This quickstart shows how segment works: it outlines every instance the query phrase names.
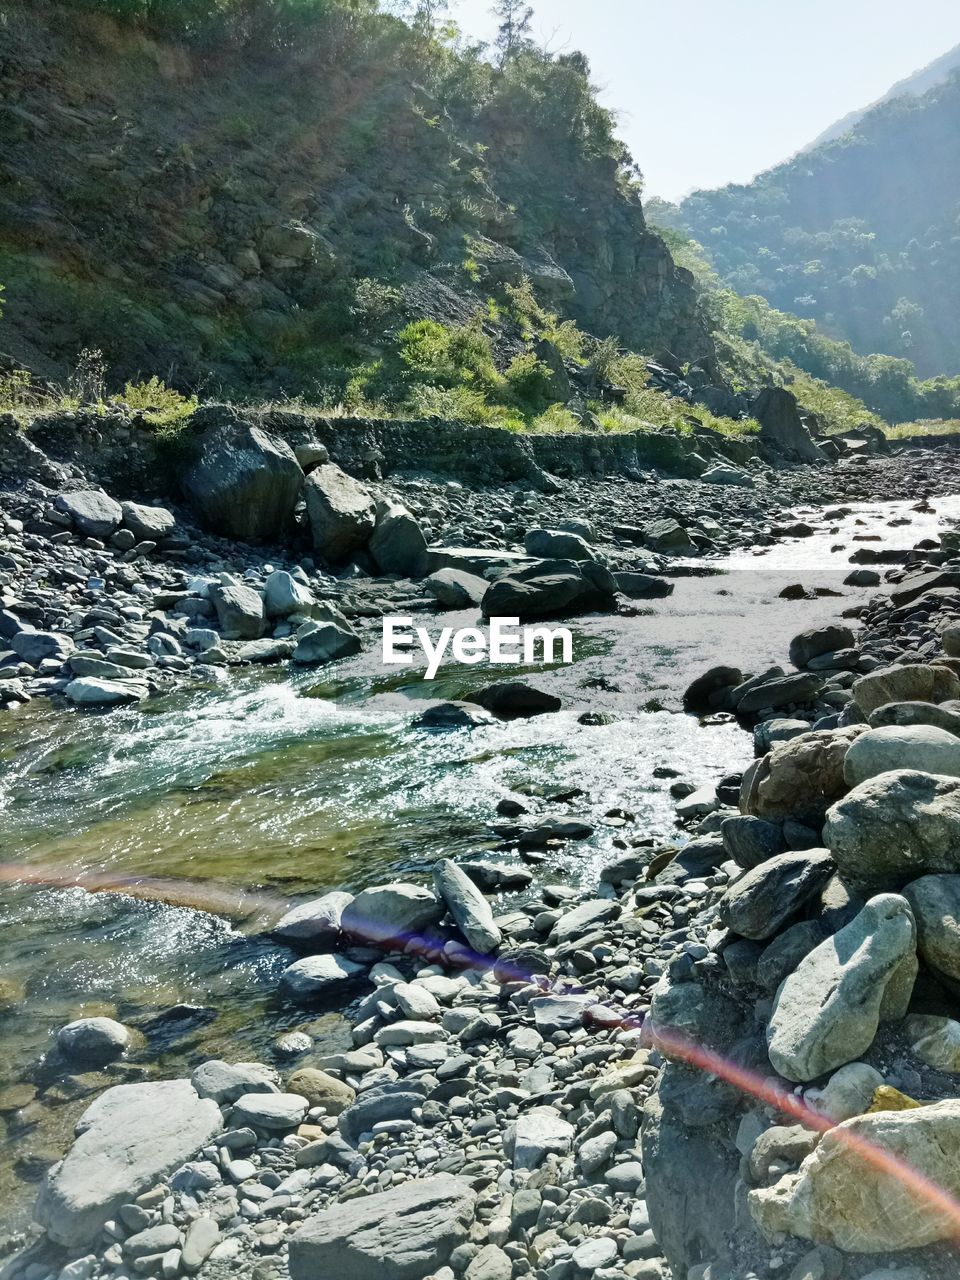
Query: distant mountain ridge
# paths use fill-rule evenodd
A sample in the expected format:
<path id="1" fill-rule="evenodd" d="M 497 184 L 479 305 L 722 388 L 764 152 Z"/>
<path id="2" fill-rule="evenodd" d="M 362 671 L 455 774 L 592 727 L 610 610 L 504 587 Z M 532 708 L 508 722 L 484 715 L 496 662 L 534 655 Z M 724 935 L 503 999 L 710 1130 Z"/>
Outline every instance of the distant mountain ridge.
<path id="1" fill-rule="evenodd" d="M 800 154 L 807 153 L 850 132 L 867 115 L 876 108 L 900 97 L 920 97 L 946 80 L 954 69 L 960 68 L 960 44 L 959 44 L 921 69 L 895 83 L 885 94 L 865 107 L 851 111 L 826 129 L 801 150 Z"/>

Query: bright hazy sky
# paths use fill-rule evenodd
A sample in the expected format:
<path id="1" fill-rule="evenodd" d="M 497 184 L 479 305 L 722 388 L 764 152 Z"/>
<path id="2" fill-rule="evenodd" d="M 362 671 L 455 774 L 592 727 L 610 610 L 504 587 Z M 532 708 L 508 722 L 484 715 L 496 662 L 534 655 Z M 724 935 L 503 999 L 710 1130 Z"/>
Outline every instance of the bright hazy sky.
<path id="1" fill-rule="evenodd" d="M 646 194 L 675 199 L 694 189 L 746 181 L 758 172 L 791 156 L 837 119 L 883 95 L 896 82 L 960 43 L 960 4 L 955 0 L 708 0 L 533 0 L 535 37 L 557 52 L 580 48 L 588 57 L 605 105 L 617 111 L 620 132 L 646 177 Z M 491 0 L 459 0 L 451 8 L 466 33 L 484 40 L 492 36 Z"/>

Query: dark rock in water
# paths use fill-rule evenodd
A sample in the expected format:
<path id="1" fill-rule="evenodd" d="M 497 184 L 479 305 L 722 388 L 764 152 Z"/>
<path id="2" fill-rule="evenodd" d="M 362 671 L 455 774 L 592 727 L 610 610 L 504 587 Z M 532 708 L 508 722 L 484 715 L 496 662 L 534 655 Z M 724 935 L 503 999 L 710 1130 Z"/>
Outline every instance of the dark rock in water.
<path id="1" fill-rule="evenodd" d="M 717 706 L 716 696 L 743 683 L 743 673 L 738 669 L 727 666 L 717 666 L 709 670 L 690 684 L 683 695 L 683 706 L 686 711 L 700 712 L 714 710 Z"/>
<path id="2" fill-rule="evenodd" d="M 518 844 L 522 848 L 542 848 L 552 841 L 584 840 L 593 835 L 594 828 L 591 824 L 574 819 L 563 820 L 558 819 L 521 833 Z"/>
<path id="3" fill-rule="evenodd" d="M 822 655 L 853 648 L 855 639 L 853 631 L 849 628 L 841 625 L 831 625 L 800 633 L 791 641 L 789 651 L 790 661 L 798 668 L 804 667 L 812 660 Z"/>
<path id="4" fill-rule="evenodd" d="M 824 457 L 801 418 L 796 397 L 783 387 L 767 387 L 762 390 L 752 406 L 752 415 L 760 424 L 760 440 L 782 453 L 794 456 L 805 461 L 823 461 Z"/>
<path id="5" fill-rule="evenodd" d="M 496 723 L 495 719 L 490 713 L 471 702 L 459 701 L 447 701 L 430 706 L 413 722 L 415 727 L 434 729 L 470 729 Z"/>
<path id="6" fill-rule="evenodd" d="M 737 705 L 737 713 L 744 715 L 768 708 L 773 708 L 793 704 L 803 704 L 813 700 L 823 687 L 823 678 L 811 673 L 800 673 L 796 675 L 783 677 L 758 686 L 745 695 Z"/>
<path id="7" fill-rule="evenodd" d="M 213 530 L 236 538 L 279 541 L 292 525 L 294 508 L 305 478 L 291 448 L 283 440 L 243 421 L 232 411 L 222 406 L 208 406 L 194 414 L 190 439 L 198 454 L 183 473 L 182 482 L 185 494 L 201 521 Z"/>
<path id="8" fill-rule="evenodd" d="M 489 711 L 504 717 L 517 717 L 530 716 L 559 711 L 561 707 L 561 699 L 521 680 L 497 682 L 469 696 L 467 701 L 477 704 Z"/>
<path id="9" fill-rule="evenodd" d="M 748 870 L 786 850 L 786 844 L 781 826 L 750 815 L 738 815 L 724 819 L 720 826 L 725 852 L 743 869 Z"/>
<path id="10" fill-rule="evenodd" d="M 615 602 L 616 584 L 612 574 L 596 563 L 565 560 L 544 560 L 519 571 L 500 578 L 489 587 L 483 598 L 481 607 L 485 617 L 518 617 L 523 621 L 610 609 Z"/>
<path id="11" fill-rule="evenodd" d="M 674 583 L 645 573 L 629 571 L 622 571 L 614 574 L 615 581 L 619 592 L 631 599 L 654 598 L 663 598 L 672 594 L 674 590 Z"/>

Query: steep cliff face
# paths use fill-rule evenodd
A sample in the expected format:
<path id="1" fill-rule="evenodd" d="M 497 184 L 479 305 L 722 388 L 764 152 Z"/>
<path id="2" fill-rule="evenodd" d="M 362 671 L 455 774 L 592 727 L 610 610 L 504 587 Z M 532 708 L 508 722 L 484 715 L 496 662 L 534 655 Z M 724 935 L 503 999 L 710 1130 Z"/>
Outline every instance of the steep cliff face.
<path id="1" fill-rule="evenodd" d="M 83 348 L 99 348 L 117 379 L 155 372 L 182 386 L 267 393 L 307 391 L 344 364 L 343 336 L 376 345 L 388 312 L 462 322 L 504 284 L 528 275 L 542 300 L 600 336 L 611 333 L 647 351 L 666 346 L 691 359 L 709 350 L 692 280 L 645 224 L 639 196 L 626 180 L 622 156 L 600 146 L 584 64 L 543 62 L 551 84 L 494 69 L 422 38 L 382 14 L 355 20 L 334 8 L 303 48 L 280 50 L 251 46 L 200 50 L 65 4 L 12 0 L 0 25 L 0 281 L 6 288 L 0 347 L 41 374 L 61 378 Z"/>

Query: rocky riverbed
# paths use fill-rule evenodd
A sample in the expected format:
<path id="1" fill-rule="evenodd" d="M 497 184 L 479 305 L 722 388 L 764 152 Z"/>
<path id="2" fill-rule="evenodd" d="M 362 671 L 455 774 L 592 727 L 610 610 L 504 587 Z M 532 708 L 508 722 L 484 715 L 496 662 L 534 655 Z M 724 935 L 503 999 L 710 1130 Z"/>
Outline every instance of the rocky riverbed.
<path id="1" fill-rule="evenodd" d="M 650 475 L 475 488 L 433 473 L 359 482 L 301 443 L 300 460 L 315 478 L 302 515 L 310 545 L 258 548 L 203 532 L 204 499 L 121 503 L 57 460 L 3 497 L 0 738 L 9 769 L 0 787 L 9 958 L 3 978 L 11 1240 L 6 1274 L 27 1279 L 202 1275 L 500 1278 L 729 1277 L 939 1278 L 954 1274 L 960 1180 L 954 937 L 960 722 L 960 575 L 952 533 L 960 471 L 950 455 L 909 454 L 782 470 L 757 459 L 698 482 Z M 429 626 L 474 622 L 494 591 L 529 616 L 574 613 L 575 664 L 539 671 L 451 667 L 434 686 L 378 665 L 381 615 L 407 613 Z M 20 1231 L 19 1205 L 33 1183 L 38 1227 Z M 431 730 L 438 704 L 459 728 Z"/>

